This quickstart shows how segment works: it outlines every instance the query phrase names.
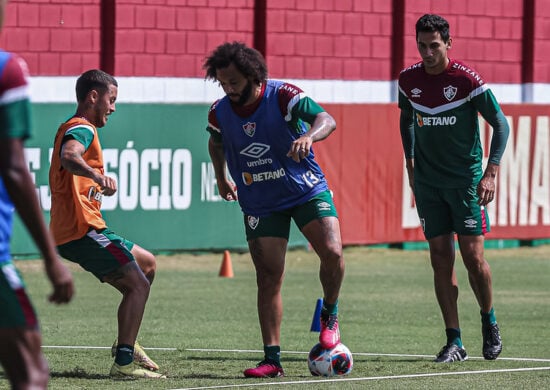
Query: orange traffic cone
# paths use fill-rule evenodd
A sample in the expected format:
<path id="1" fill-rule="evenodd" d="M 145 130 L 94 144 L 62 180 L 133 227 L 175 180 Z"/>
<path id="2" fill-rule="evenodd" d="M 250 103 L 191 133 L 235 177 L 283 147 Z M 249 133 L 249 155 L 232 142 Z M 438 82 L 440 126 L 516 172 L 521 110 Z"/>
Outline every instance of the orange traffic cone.
<path id="1" fill-rule="evenodd" d="M 234 274 L 233 272 L 231 259 L 230 254 L 228 250 L 224 250 L 223 258 L 219 274 L 220 277 L 233 278 Z"/>

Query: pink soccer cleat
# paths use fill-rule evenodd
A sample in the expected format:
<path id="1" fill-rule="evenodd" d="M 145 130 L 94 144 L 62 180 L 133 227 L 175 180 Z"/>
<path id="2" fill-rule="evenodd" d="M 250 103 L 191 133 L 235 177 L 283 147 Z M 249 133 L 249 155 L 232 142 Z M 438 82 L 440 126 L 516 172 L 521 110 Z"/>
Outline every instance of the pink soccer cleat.
<path id="1" fill-rule="evenodd" d="M 340 334 L 337 315 L 321 315 L 321 329 L 319 337 L 319 341 L 321 345 L 325 349 L 331 349 L 340 343 Z"/>
<path id="2" fill-rule="evenodd" d="M 254 368 L 249 368 L 244 371 L 244 376 L 247 377 L 259 378 L 276 377 L 284 377 L 284 372 L 281 366 L 270 360 L 264 360 L 260 363 Z"/>

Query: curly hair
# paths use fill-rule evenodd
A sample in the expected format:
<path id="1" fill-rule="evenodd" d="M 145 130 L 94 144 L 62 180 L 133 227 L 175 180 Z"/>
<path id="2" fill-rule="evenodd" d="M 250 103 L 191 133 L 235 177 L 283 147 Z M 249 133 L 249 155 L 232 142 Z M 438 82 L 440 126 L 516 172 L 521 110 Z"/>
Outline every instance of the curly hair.
<path id="1" fill-rule="evenodd" d="M 115 78 L 109 74 L 103 71 L 97 69 L 93 69 L 85 72 L 77 79 L 76 86 L 76 93 L 77 101 L 80 102 L 84 101 L 86 97 L 91 90 L 96 90 L 102 95 L 108 91 L 110 85 L 118 86 L 117 82 Z"/>
<path id="2" fill-rule="evenodd" d="M 219 46 L 212 52 L 210 56 L 206 57 L 203 67 L 206 71 L 205 79 L 217 80 L 216 75 L 216 70 L 225 68 L 233 63 L 238 70 L 246 77 L 252 77 L 256 83 L 262 83 L 266 81 L 267 77 L 267 66 L 264 58 L 260 52 L 255 49 L 248 47 L 243 43 L 239 42 L 228 42 Z"/>
<path id="3" fill-rule="evenodd" d="M 419 18 L 415 26 L 416 30 L 416 38 L 418 39 L 419 32 L 439 32 L 443 41 L 444 42 L 448 42 L 450 37 L 449 25 L 448 21 L 444 18 L 438 15 L 434 14 L 426 14 Z"/>

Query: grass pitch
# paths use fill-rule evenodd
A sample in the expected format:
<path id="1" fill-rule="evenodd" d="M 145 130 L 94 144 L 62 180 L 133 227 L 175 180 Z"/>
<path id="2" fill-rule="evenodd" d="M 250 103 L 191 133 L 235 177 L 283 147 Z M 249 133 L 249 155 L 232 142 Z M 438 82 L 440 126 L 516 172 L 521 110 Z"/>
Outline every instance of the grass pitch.
<path id="1" fill-rule="evenodd" d="M 307 352 L 317 341 L 319 333 L 309 331 L 317 299 L 323 296 L 318 277 L 318 260 L 313 252 L 292 249 L 287 256 L 286 279 L 283 288 L 284 312 L 282 328 L 282 362 L 286 376 L 282 378 L 258 380 L 243 378 L 242 371 L 262 360 L 263 354 L 256 309 L 256 290 L 255 277 L 249 254 L 230 253 L 235 277 L 223 278 L 218 276 L 222 253 L 196 255 L 184 254 L 157 257 L 158 269 L 139 336 L 140 342 L 169 378 L 165 380 L 111 380 L 108 375 L 111 364 L 110 347 L 116 335 L 116 314 L 120 296 L 112 287 L 100 283 L 91 275 L 70 264 L 75 278 L 77 293 L 71 305 L 57 307 L 45 302 L 50 289 L 39 261 L 29 260 L 15 262 L 26 281 L 41 322 L 44 350 L 51 369 L 50 389 L 168 389 L 201 388 L 340 389 L 427 389 L 446 388 L 491 389 L 550 388 L 550 288 L 550 246 L 485 251 L 492 269 L 495 307 L 505 349 L 497 361 L 486 361 L 481 358 L 481 339 L 479 311 L 459 255 L 456 263 L 460 287 L 459 307 L 464 343 L 470 357 L 469 361 L 452 364 L 435 364 L 431 360 L 445 342 L 444 327 L 433 290 L 432 273 L 426 251 L 408 251 L 362 247 L 345 249 L 346 275 L 340 297 L 340 325 L 343 341 L 354 354 L 354 369 L 349 376 L 331 379 L 311 377 L 307 368 Z M 0 368 L 0 388 L 8 388 L 8 384 Z"/>

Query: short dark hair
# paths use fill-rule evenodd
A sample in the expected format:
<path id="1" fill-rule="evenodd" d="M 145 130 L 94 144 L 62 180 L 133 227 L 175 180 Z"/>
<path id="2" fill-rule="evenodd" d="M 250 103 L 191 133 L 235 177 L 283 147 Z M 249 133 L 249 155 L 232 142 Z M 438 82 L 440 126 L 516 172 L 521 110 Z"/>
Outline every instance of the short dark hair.
<path id="1" fill-rule="evenodd" d="M 252 77 L 258 83 L 263 83 L 267 78 L 267 66 L 264 58 L 260 52 L 255 49 L 251 48 L 240 42 L 228 42 L 219 46 L 212 52 L 210 56 L 206 57 L 203 67 L 206 71 L 205 79 L 217 80 L 216 75 L 217 69 L 223 69 L 233 63 L 238 70 L 246 77 Z"/>
<path id="2" fill-rule="evenodd" d="M 448 21 L 444 18 L 438 15 L 434 14 L 426 14 L 419 18 L 416 24 L 416 38 L 418 39 L 419 32 L 439 32 L 442 39 L 445 43 L 449 41 L 450 36 L 449 25 Z"/>
<path id="3" fill-rule="evenodd" d="M 118 87 L 118 84 L 115 78 L 109 74 L 101 70 L 96 69 L 92 69 L 85 72 L 77 79 L 76 86 L 76 93 L 77 101 L 80 102 L 84 101 L 86 97 L 91 90 L 97 90 L 101 95 L 107 92 L 110 84 Z"/>

